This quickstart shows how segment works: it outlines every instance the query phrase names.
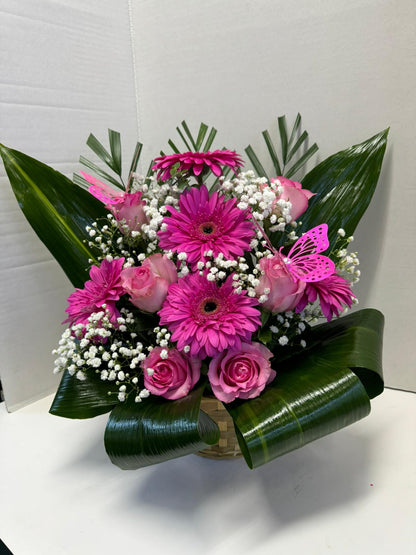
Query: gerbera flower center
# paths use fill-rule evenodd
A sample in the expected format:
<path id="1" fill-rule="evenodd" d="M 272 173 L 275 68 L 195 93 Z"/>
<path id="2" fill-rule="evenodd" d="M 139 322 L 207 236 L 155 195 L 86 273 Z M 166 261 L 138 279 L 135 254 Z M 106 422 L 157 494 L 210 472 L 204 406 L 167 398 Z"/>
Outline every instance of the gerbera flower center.
<path id="1" fill-rule="evenodd" d="M 216 227 L 214 223 L 210 222 L 206 222 L 208 223 L 204 223 L 199 226 L 199 231 L 200 231 L 205 235 L 210 235 L 214 233 Z"/>
<path id="2" fill-rule="evenodd" d="M 212 314 L 218 307 L 216 302 L 214 301 L 206 301 L 203 307 L 204 312 Z"/>

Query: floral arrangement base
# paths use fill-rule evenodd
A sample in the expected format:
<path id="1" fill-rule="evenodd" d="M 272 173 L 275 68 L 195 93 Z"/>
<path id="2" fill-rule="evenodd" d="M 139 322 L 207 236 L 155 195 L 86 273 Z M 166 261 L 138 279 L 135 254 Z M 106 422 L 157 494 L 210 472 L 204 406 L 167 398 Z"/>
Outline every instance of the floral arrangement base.
<path id="1" fill-rule="evenodd" d="M 242 455 L 235 432 L 233 420 L 224 406 L 222 402 L 213 397 L 202 397 L 200 408 L 217 424 L 220 431 L 220 437 L 219 442 L 196 453 L 200 456 L 213 459 L 234 459 L 242 456 Z"/>

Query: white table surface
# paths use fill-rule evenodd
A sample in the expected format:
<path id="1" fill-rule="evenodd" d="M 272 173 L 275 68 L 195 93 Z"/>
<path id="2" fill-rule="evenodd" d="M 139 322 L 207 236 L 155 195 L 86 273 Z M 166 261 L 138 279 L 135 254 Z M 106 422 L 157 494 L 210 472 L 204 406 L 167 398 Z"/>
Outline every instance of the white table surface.
<path id="1" fill-rule="evenodd" d="M 416 554 L 416 438 L 415 434 L 416 394 L 387 390 L 372 402 L 372 412 L 369 417 L 347 428 L 286 455 L 254 471 L 249 470 L 242 460 L 224 461 L 208 460 L 194 455 L 135 471 L 122 471 L 111 464 L 104 450 L 103 436 L 107 415 L 84 421 L 69 420 L 48 415 L 52 396 L 11 414 L 7 414 L 3 402 L 0 407 L 0 536 L 15 555 L 101 555 L 125 553 L 155 554 L 240 555 L 296 554 L 412 555 Z"/>

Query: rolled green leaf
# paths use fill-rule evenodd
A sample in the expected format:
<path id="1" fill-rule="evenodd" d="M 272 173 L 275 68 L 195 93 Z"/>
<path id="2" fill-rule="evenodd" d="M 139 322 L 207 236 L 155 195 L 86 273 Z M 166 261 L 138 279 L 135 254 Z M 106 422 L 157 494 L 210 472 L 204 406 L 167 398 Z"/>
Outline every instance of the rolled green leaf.
<path id="1" fill-rule="evenodd" d="M 287 358 L 277 355 L 274 364 L 277 376 L 271 385 L 258 398 L 225 406 L 233 419 L 241 450 L 249 467 L 255 468 L 277 457 L 355 422 L 370 413 L 370 399 L 383 391 L 381 360 L 383 317 L 377 310 L 367 309 L 316 327 L 306 337 L 307 349 Z"/>
<path id="2" fill-rule="evenodd" d="M 135 469 L 154 464 L 196 452 L 218 442 L 219 438 L 219 429 L 215 422 L 199 408 L 204 387 L 200 386 L 184 398 L 172 401 L 152 396 L 140 403 L 136 403 L 131 398 L 115 407 L 110 415 L 105 432 L 105 447 L 108 455 L 113 463 L 123 469 Z"/>
<path id="3" fill-rule="evenodd" d="M 328 224 L 328 236 L 330 244 L 334 243 L 339 228 L 343 228 L 348 236 L 352 234 L 369 204 L 375 190 L 379 176 L 387 142 L 388 128 L 382 132 L 359 144 L 337 153 L 327 158 L 307 174 L 302 180 L 303 187 L 317 194 L 309 200 L 308 210 L 302 215 L 302 230 L 306 231 L 311 228 L 322 223 Z"/>
<path id="4" fill-rule="evenodd" d="M 71 376 L 68 371 L 65 371 L 49 412 L 54 415 L 74 419 L 84 419 L 91 418 L 110 411 L 117 403 L 118 388 L 114 382 L 102 381 L 98 375 L 90 375 L 86 374 L 85 380 L 80 380 L 75 376 Z"/>
<path id="5" fill-rule="evenodd" d="M 48 166 L 22 153 L 0 145 L 0 151 L 13 191 L 24 214 L 36 233 L 58 262 L 74 286 L 81 287 L 88 278 L 89 259 L 94 260 L 94 253 L 84 241 L 86 234 L 85 227 L 89 225 L 99 217 L 104 217 L 107 213 L 103 205 L 84 189 L 73 183 L 66 177 Z"/>

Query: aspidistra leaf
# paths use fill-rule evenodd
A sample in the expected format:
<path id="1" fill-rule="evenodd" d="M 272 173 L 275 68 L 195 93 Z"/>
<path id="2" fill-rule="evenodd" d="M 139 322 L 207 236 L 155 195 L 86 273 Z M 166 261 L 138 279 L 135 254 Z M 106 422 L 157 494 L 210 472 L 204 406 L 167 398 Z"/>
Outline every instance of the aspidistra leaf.
<path id="1" fill-rule="evenodd" d="M 203 384 L 184 397 L 174 401 L 152 396 L 137 404 L 132 397 L 116 406 L 110 414 L 105 433 L 105 448 L 112 462 L 123 469 L 134 469 L 150 465 L 196 452 L 218 442 L 219 438 L 219 430 L 217 424 L 206 414 L 200 410 L 200 404 L 204 388 Z"/>
<path id="2" fill-rule="evenodd" d="M 330 156 L 309 172 L 302 180 L 303 187 L 317 194 L 309 200 L 308 210 L 302 215 L 302 230 L 307 230 L 322 223 L 328 224 L 328 236 L 330 244 L 334 243 L 339 228 L 343 228 L 348 236 L 352 235 L 357 225 L 368 206 L 376 187 L 380 173 L 387 142 L 388 129 L 361 143 Z"/>
<path id="3" fill-rule="evenodd" d="M 103 205 L 84 189 L 73 183 L 66 177 L 50 167 L 18 151 L 0 145 L 0 151 L 13 191 L 24 214 L 36 233 L 58 262 L 75 287 L 81 287 L 88 278 L 89 259 L 94 260 L 95 254 L 84 240 L 87 236 L 85 228 L 99 217 L 105 217 L 107 213 Z"/>
<path id="4" fill-rule="evenodd" d="M 74 419 L 84 419 L 91 418 L 110 411 L 117 403 L 118 388 L 114 382 L 105 381 L 101 380 L 99 375 L 95 374 L 91 375 L 86 373 L 84 380 L 80 380 L 75 376 L 71 376 L 68 371 L 65 371 L 49 412 L 54 415 Z"/>
<path id="5" fill-rule="evenodd" d="M 250 468 L 259 466 L 279 456 L 344 427 L 366 416 L 370 411 L 370 399 L 383 391 L 381 363 L 383 316 L 376 310 L 366 309 L 311 329 L 310 333 L 306 335 L 307 349 L 287 357 L 276 352 L 275 368 L 277 375 L 275 379 L 259 397 L 245 402 L 236 402 L 226 406 L 234 421 L 241 450 Z"/>

